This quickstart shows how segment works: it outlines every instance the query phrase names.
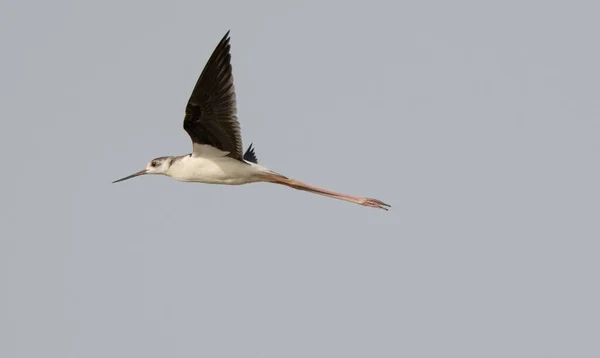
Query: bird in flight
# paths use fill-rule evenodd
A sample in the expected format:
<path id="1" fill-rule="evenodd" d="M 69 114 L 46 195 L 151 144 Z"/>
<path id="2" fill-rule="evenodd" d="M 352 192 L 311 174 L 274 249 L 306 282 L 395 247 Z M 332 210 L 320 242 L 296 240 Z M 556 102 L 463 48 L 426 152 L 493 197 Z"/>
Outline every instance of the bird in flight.
<path id="1" fill-rule="evenodd" d="M 155 174 L 166 175 L 181 182 L 196 182 L 212 184 L 238 185 L 259 182 L 265 182 L 283 185 L 296 189 L 358 204 L 364 206 L 388 210 L 389 205 L 377 199 L 352 196 L 331 191 L 303 183 L 289 178 L 258 164 L 257 156 L 251 144 L 244 153 L 243 149 L 240 128 L 237 116 L 236 97 L 233 80 L 230 50 L 229 30 L 219 43 L 209 59 L 197 82 L 186 107 L 183 127 L 190 137 L 193 143 L 192 153 L 188 155 L 159 157 L 149 162 L 144 170 L 112 182 L 115 183 L 146 174 Z"/>

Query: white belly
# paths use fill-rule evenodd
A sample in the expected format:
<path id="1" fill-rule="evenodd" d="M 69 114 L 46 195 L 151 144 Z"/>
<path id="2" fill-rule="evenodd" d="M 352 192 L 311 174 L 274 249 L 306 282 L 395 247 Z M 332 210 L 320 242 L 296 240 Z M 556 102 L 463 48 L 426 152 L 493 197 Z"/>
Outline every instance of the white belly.
<path id="1" fill-rule="evenodd" d="M 243 163 L 227 156 L 208 158 L 185 156 L 172 164 L 167 173 L 171 177 L 177 180 L 185 182 L 197 182 L 213 184 L 220 184 L 237 185 L 261 181 L 256 175 L 264 171 L 264 168 L 258 165 Z"/>

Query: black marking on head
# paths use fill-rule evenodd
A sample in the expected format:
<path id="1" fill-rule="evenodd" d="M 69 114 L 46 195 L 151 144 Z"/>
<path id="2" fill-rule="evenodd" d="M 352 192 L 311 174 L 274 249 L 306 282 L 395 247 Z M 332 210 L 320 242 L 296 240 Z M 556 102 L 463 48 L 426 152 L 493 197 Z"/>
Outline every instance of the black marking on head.
<path id="1" fill-rule="evenodd" d="M 151 163 L 151 167 L 152 166 L 157 166 L 155 167 L 161 166 L 161 164 L 165 162 L 168 163 L 169 166 L 171 166 L 175 158 L 176 157 L 170 156 L 166 156 L 164 157 L 158 157 L 152 160 Z M 152 165 L 152 164 L 156 164 L 154 165 Z"/>
<path id="2" fill-rule="evenodd" d="M 243 157 L 244 160 L 257 164 L 258 164 L 258 160 L 256 155 L 252 144 L 250 144 Z"/>

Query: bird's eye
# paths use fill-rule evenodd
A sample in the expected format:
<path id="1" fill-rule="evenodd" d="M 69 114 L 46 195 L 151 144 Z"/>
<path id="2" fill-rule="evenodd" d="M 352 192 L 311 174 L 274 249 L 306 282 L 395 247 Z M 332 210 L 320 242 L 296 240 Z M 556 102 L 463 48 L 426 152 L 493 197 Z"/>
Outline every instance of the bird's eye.
<path id="1" fill-rule="evenodd" d="M 151 164 L 152 167 L 155 167 L 156 165 L 156 161 L 152 161 Z"/>

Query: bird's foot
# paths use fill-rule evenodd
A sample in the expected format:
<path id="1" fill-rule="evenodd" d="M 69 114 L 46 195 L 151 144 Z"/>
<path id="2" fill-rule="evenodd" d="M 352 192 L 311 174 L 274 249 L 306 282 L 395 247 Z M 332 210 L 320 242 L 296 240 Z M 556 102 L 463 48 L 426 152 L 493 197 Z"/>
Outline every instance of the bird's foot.
<path id="1" fill-rule="evenodd" d="M 383 202 L 379 200 L 371 198 L 363 198 L 362 202 L 358 203 L 364 206 L 382 209 L 388 212 L 388 208 L 392 206 Z"/>

